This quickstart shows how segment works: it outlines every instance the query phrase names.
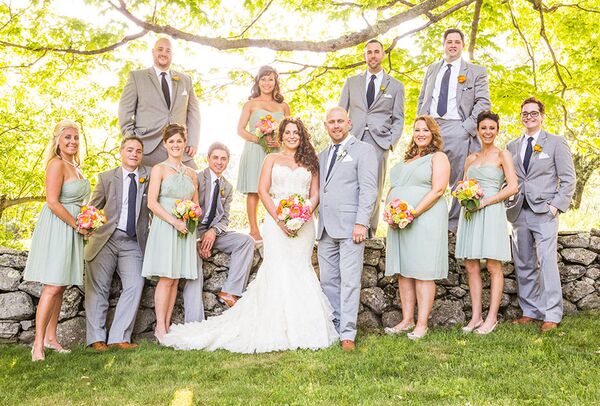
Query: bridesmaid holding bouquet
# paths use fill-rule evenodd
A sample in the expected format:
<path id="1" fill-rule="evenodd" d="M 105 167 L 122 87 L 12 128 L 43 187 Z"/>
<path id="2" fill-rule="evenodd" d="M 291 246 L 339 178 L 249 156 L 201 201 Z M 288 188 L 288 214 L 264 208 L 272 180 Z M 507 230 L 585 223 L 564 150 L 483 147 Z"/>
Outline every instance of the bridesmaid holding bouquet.
<path id="1" fill-rule="evenodd" d="M 493 331 L 497 324 L 497 316 L 502 296 L 504 280 L 501 264 L 502 261 L 510 261 L 511 255 L 506 213 L 503 201 L 518 192 L 518 181 L 510 152 L 498 148 L 494 143 L 499 130 L 499 116 L 491 111 L 484 111 L 477 117 L 477 131 L 482 144 L 482 150 L 468 156 L 464 167 L 465 180 L 474 179 L 482 190 L 483 195 L 478 206 L 472 209 L 463 208 L 460 213 L 455 254 L 456 258 L 463 258 L 467 274 L 472 306 L 472 318 L 462 331 L 469 333 L 474 331 L 479 334 L 487 334 Z M 485 322 L 482 317 L 482 284 L 480 272 L 480 262 L 483 258 L 487 260 L 487 269 L 491 277 L 491 289 L 490 306 Z"/>
<path id="2" fill-rule="evenodd" d="M 23 280 L 43 283 L 42 291 L 37 307 L 35 325 L 35 337 L 32 350 L 32 361 L 41 361 L 45 359 L 44 349 L 50 349 L 60 353 L 70 352 L 63 348 L 57 339 L 57 326 L 64 291 L 68 285 L 83 285 L 83 237 L 90 232 L 78 226 L 77 217 L 83 203 L 88 199 L 90 192 L 90 185 L 79 169 L 79 128 L 75 122 L 68 120 L 62 120 L 56 126 L 46 148 L 45 157 L 46 169 L 45 178 L 46 200 L 38 218 L 31 242 L 31 248 L 24 273 Z"/>
<path id="3" fill-rule="evenodd" d="M 280 91 L 277 71 L 269 66 L 263 66 L 259 70 L 254 82 L 249 99 L 243 106 L 238 125 L 238 135 L 246 141 L 244 147 L 240 161 L 237 185 L 237 190 L 246 194 L 247 213 L 250 229 L 250 235 L 256 242 L 261 242 L 262 238 L 258 225 L 257 214 L 259 198 L 258 193 L 258 181 L 263 161 L 267 153 L 278 149 L 279 145 L 275 137 L 269 131 L 274 125 L 290 115 L 290 109 Z M 262 136 L 257 135 L 257 128 Z"/>
<path id="4" fill-rule="evenodd" d="M 176 298 L 179 279 L 196 280 L 198 276 L 195 230 L 189 228 L 195 225 L 179 217 L 186 211 L 177 212 L 176 208 L 182 201 L 184 206 L 196 207 L 198 203 L 198 183 L 195 171 L 182 163 L 188 135 L 184 126 L 177 124 L 169 124 L 163 131 L 163 143 L 168 155 L 168 159 L 154 166 L 151 173 L 148 194 L 148 207 L 154 214 L 148 237 L 142 271 L 144 277 L 159 277 L 155 292 L 156 329 L 155 336 L 160 342 L 168 331 Z M 197 219 L 202 213 L 193 216 Z"/>

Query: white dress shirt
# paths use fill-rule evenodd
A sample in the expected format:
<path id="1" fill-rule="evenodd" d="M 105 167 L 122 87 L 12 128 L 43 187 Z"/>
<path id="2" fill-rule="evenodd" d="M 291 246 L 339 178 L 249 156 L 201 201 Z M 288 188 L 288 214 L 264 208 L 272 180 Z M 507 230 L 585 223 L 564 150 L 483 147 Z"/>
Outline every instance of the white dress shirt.
<path id="1" fill-rule="evenodd" d="M 202 221 L 202 224 L 206 224 L 208 220 L 208 216 L 210 212 L 212 206 L 213 196 L 215 183 L 218 179 L 220 183 L 222 181 L 221 180 L 213 171 L 209 169 L 211 179 L 210 186 L 210 195 L 206 208 L 204 212 L 205 215 Z"/>
<path id="2" fill-rule="evenodd" d="M 527 144 L 528 144 L 527 140 L 529 137 L 533 137 L 532 146 L 536 145 L 541 129 L 532 135 L 523 134 L 521 142 L 521 148 L 520 155 L 522 163 L 524 161 L 525 153 L 527 148 Z"/>
<path id="3" fill-rule="evenodd" d="M 372 73 L 367 70 L 366 72 L 365 83 L 365 91 L 367 91 L 372 76 L 375 75 L 376 77 L 374 81 L 374 89 L 375 87 L 374 99 L 378 97 L 377 96 L 380 90 L 383 78 L 384 72 L 383 68 L 380 71 L 375 74 Z"/>
<path id="4" fill-rule="evenodd" d="M 119 220 L 116 227 L 122 231 L 127 231 L 128 202 L 129 203 L 128 197 L 129 195 L 129 189 L 131 181 L 129 174 L 132 173 L 135 175 L 135 181 L 139 183 L 139 173 L 137 168 L 134 172 L 130 172 L 121 166 L 122 172 L 123 182 L 122 197 L 121 208 Z M 136 189 L 140 186 L 136 182 Z"/>
<path id="5" fill-rule="evenodd" d="M 172 105 L 173 99 L 173 91 L 172 76 L 170 71 L 162 71 L 155 66 L 154 67 L 155 71 L 158 78 L 159 85 L 161 84 L 162 80 L 161 72 L 162 73 L 166 73 L 165 78 L 169 88 L 170 100 Z"/>
<path id="6" fill-rule="evenodd" d="M 334 147 L 333 149 L 334 144 L 330 144 L 330 146 L 328 154 L 327 167 L 326 166 L 327 170 L 331 164 L 331 160 L 337 158 L 337 156 L 341 153 L 344 148 L 344 147 L 352 136 L 352 135 L 348 134 L 348 135 L 344 140 L 340 142 L 337 152 L 337 155 L 334 157 Z"/>
<path id="7" fill-rule="evenodd" d="M 449 81 L 448 94 L 447 111 L 443 118 L 450 120 L 461 120 L 458 110 L 456 102 L 457 89 L 459 72 L 461 67 L 462 59 L 460 58 L 450 63 L 451 67 L 451 71 Z M 430 108 L 430 114 L 435 118 L 441 118 L 437 113 L 438 100 L 441 86 L 442 79 L 447 69 L 448 63 L 444 60 L 436 78 L 432 96 L 432 102 Z"/>

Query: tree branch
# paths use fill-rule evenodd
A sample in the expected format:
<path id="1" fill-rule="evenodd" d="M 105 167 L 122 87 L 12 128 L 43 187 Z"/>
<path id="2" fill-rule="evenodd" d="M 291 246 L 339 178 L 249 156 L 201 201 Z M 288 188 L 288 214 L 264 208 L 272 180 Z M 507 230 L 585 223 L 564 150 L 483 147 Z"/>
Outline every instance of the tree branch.
<path id="1" fill-rule="evenodd" d="M 273 2 L 273 0 L 270 0 L 268 3 L 255 18 L 251 21 L 249 25 L 247 25 L 241 33 L 235 36 L 229 38 L 233 39 L 234 38 L 240 38 L 258 21 L 271 5 Z"/>
<path id="2" fill-rule="evenodd" d="M 124 0 L 119 0 L 119 5 L 109 0 L 111 5 L 128 19 L 146 30 L 162 34 L 222 50 L 227 50 L 251 47 L 266 48 L 278 51 L 296 51 L 331 52 L 355 46 L 377 36 L 385 33 L 403 23 L 425 14 L 447 3 L 450 0 L 427 0 L 411 8 L 386 19 L 379 20 L 373 25 L 362 30 L 349 33 L 336 38 L 319 41 L 301 41 L 293 40 L 249 38 L 231 39 L 198 35 L 189 33 L 168 25 L 161 25 L 142 20 L 131 13 L 127 8 Z M 468 0 L 467 3 L 474 1 Z"/>
<path id="3" fill-rule="evenodd" d="M 507 1 L 507 3 L 511 17 L 512 23 L 515 28 L 519 34 L 524 43 L 532 65 L 532 73 L 533 79 L 534 89 L 538 90 L 537 81 L 537 75 L 536 62 L 533 48 L 525 36 L 519 25 L 515 15 L 514 14 L 510 1 Z"/>
<path id="4" fill-rule="evenodd" d="M 470 60 L 474 60 L 474 52 L 479 21 L 480 21 L 480 17 L 483 0 L 476 0 L 475 4 L 475 8 L 473 18 L 469 41 L 469 47 L 468 51 Z"/>
<path id="5" fill-rule="evenodd" d="M 145 29 L 140 32 L 132 35 L 126 36 L 120 41 L 105 47 L 93 50 L 80 50 L 70 47 L 66 48 L 62 48 L 54 46 L 33 46 L 17 44 L 4 41 L 0 41 L 1 46 L 23 49 L 34 52 L 51 52 L 81 55 L 96 55 L 112 51 L 126 44 L 127 43 L 142 37 L 149 32 Z"/>

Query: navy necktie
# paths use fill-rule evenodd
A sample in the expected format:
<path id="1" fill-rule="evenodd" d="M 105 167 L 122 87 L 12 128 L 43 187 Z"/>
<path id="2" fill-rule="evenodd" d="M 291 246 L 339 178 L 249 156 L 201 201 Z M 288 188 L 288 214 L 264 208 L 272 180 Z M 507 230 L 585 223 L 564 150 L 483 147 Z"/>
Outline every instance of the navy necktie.
<path id="1" fill-rule="evenodd" d="M 219 181 L 217 178 L 214 183 L 214 187 L 212 195 L 211 204 L 210 210 L 208 215 L 206 224 L 209 226 L 213 220 L 216 214 L 216 212 L 218 197 L 220 191 L 219 186 Z"/>
<path id="2" fill-rule="evenodd" d="M 367 95 L 367 101 L 368 107 L 369 109 L 374 101 L 375 95 L 375 88 L 374 84 L 376 77 L 376 75 L 372 75 L 370 79 L 370 81 L 367 88 L 367 92 L 366 97 Z"/>
<path id="3" fill-rule="evenodd" d="M 524 158 L 523 160 L 523 164 L 526 174 L 528 171 L 528 169 L 533 150 L 532 144 L 533 140 L 533 137 L 528 137 L 527 141 L 527 145 Z"/>
<path id="4" fill-rule="evenodd" d="M 166 80 L 166 74 L 165 72 L 161 72 L 161 86 L 164 97 L 168 108 L 170 109 L 171 103 L 170 96 L 169 87 Z"/>
<path id="5" fill-rule="evenodd" d="M 444 74 L 442 78 L 438 100 L 437 109 L 437 113 L 441 118 L 446 114 L 447 110 L 448 99 L 449 87 L 449 83 L 452 65 L 447 63 L 447 69 Z"/>
<path id="6" fill-rule="evenodd" d="M 128 201 L 127 220 L 126 233 L 131 237 L 135 237 L 136 233 L 136 229 L 135 225 L 136 219 L 136 209 L 137 187 L 134 172 L 129 174 L 130 181 L 128 195 Z"/>
<path id="7" fill-rule="evenodd" d="M 333 147 L 333 154 L 327 171 L 326 176 L 326 180 L 328 179 L 332 169 L 337 159 L 337 154 L 340 144 L 335 144 Z"/>

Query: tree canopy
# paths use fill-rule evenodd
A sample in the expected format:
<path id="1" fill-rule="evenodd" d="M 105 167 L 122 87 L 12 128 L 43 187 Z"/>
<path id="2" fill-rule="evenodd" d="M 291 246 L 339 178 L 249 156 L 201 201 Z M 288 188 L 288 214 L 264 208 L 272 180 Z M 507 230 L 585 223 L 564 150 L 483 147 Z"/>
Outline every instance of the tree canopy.
<path id="1" fill-rule="evenodd" d="M 268 49 L 275 55 L 271 63 L 280 71 L 287 98 L 294 111 L 322 114 L 325 107 L 336 103 L 345 77 L 364 69 L 363 43 L 372 38 L 379 38 L 388 53 L 384 68 L 405 84 L 407 128 L 411 125 L 425 66 L 441 58 L 441 33 L 448 27 L 460 28 L 467 34 L 466 56 L 488 68 L 493 109 L 502 116 L 503 137 L 510 138 L 519 135 L 519 101 L 533 94 L 547 103 L 546 128 L 567 137 L 574 153 L 578 177 L 575 207 L 579 206 L 587 182 L 600 165 L 600 54 L 599 50 L 600 8 L 595 0 L 427 0 L 416 2 L 405 0 L 368 0 L 317 2 L 304 0 L 208 1 L 87 0 L 80 5 L 81 16 L 73 12 L 70 1 L 33 1 L 0 2 L 0 87 L 2 91 L 0 124 L 1 152 L 0 216 L 6 229 L 17 235 L 28 235 L 32 226 L 32 206 L 23 203 L 44 200 L 42 152 L 53 126 L 60 118 L 69 117 L 81 123 L 85 149 L 85 170 L 90 177 L 115 163 L 114 153 L 119 136 L 115 106 L 129 70 L 142 67 L 132 55 L 148 49 L 149 38 L 167 35 L 184 42 L 187 55 L 196 56 L 209 46 L 226 54 L 252 57 L 253 50 Z M 197 92 L 206 104 L 218 99 L 223 92 L 214 91 L 235 83 L 248 83 L 255 72 L 219 67 L 210 72 L 228 79 L 226 83 L 211 83 L 192 69 L 186 69 L 186 58 L 175 62 L 194 77 Z"/>

